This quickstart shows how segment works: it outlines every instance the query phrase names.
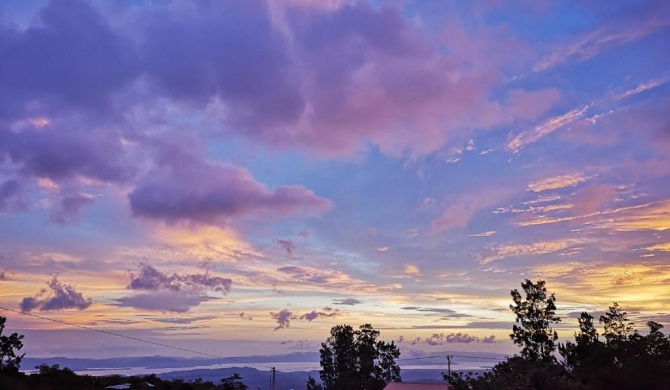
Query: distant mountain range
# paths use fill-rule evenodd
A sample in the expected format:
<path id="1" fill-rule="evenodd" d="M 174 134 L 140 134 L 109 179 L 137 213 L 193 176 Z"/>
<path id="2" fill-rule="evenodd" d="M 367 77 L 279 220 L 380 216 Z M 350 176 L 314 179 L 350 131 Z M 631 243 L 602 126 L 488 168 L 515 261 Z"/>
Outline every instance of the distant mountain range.
<path id="1" fill-rule="evenodd" d="M 121 374 L 119 375 L 155 374 L 164 379 L 178 378 L 187 380 L 200 379 L 216 382 L 235 373 L 240 374 L 250 390 L 269 389 L 271 377 L 270 366 L 279 365 L 276 374 L 276 390 L 303 389 L 310 374 L 319 382 L 318 363 L 320 354 L 312 352 L 298 352 L 284 355 L 233 357 L 224 359 L 216 358 L 191 358 L 160 356 L 128 357 L 99 359 L 55 357 L 43 358 L 25 357 L 21 365 L 26 371 L 43 364 L 51 365 L 58 364 L 61 368 L 66 367 L 81 374 L 102 375 Z M 444 363 L 433 356 L 423 357 L 411 358 L 409 364 L 401 364 L 403 380 L 409 382 L 442 382 L 442 373 L 447 368 L 439 366 Z M 483 364 L 493 365 L 498 359 L 505 359 L 503 354 L 487 354 L 483 357 L 481 353 L 458 352 L 459 359 L 452 363 L 452 369 L 457 372 L 459 368 L 470 371 L 481 371 L 471 368 Z M 300 369 L 283 369 L 288 363 L 294 363 Z M 307 366 L 316 368 L 310 370 Z"/>

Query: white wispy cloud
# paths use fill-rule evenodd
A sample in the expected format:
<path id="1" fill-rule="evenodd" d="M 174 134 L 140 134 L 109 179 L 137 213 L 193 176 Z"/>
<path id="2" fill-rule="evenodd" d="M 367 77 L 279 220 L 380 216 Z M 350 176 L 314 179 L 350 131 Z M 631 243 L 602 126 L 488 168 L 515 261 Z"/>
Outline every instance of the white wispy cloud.
<path id="1" fill-rule="evenodd" d="M 662 31 L 670 26 L 670 21 L 661 19 L 653 19 L 638 23 L 623 30 L 618 26 L 619 31 L 613 32 L 608 29 L 600 29 L 589 33 L 570 43 L 557 48 L 557 49 L 534 65 L 532 71 L 535 73 L 543 71 L 569 61 L 585 61 L 596 56 L 605 50 L 630 43 L 652 34 Z"/>
<path id="2" fill-rule="evenodd" d="M 531 129 L 523 131 L 512 138 L 506 145 L 506 149 L 512 153 L 517 154 L 525 147 L 540 140 L 555 131 L 583 117 L 593 105 L 593 103 L 589 103 L 589 104 L 577 107 L 570 111 L 562 115 L 556 116 L 547 120 Z"/>
<path id="3" fill-rule="evenodd" d="M 588 180 L 590 178 L 578 173 L 568 174 L 549 177 L 529 184 L 527 190 L 534 192 L 540 192 L 559 189 L 567 187 L 573 187 Z"/>

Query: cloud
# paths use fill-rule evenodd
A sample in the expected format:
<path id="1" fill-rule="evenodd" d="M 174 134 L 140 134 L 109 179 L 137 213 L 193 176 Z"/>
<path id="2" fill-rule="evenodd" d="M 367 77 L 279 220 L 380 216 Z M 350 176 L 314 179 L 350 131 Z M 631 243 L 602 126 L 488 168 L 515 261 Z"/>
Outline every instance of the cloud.
<path id="1" fill-rule="evenodd" d="M 408 275 L 421 275 L 421 271 L 418 266 L 411 264 L 406 264 L 404 268 L 404 273 Z"/>
<path id="2" fill-rule="evenodd" d="M 33 297 L 26 297 L 21 301 L 20 306 L 21 310 L 25 312 L 30 312 L 34 310 L 45 311 L 49 311 L 74 308 L 82 311 L 92 305 L 92 298 L 83 298 L 83 295 L 75 290 L 74 286 L 61 283 L 55 275 L 47 284 L 50 290 L 43 289 Z"/>
<path id="3" fill-rule="evenodd" d="M 232 284 L 231 279 L 211 275 L 207 272 L 200 274 L 188 274 L 180 275 L 176 274 L 168 275 L 145 263 L 140 263 L 139 272 L 130 272 L 130 282 L 127 288 L 139 292 L 131 296 L 116 299 L 119 305 L 151 310 L 183 313 L 205 301 L 217 298 L 207 295 L 211 293 L 226 295 L 230 291 Z"/>
<path id="4" fill-rule="evenodd" d="M 364 302 L 360 300 L 355 298 L 345 298 L 343 299 L 334 299 L 333 302 L 336 305 L 347 305 L 351 306 L 361 304 Z"/>
<path id="5" fill-rule="evenodd" d="M 160 220 L 170 223 L 185 221 L 194 223 L 216 225 L 235 217 L 254 217 L 279 218 L 294 215 L 316 216 L 329 209 L 333 205 L 329 200 L 317 196 L 311 191 L 301 186 L 281 186 L 270 190 L 253 178 L 248 170 L 231 165 L 205 162 L 201 158 L 173 144 L 161 151 L 162 154 L 171 153 L 166 164 L 151 170 L 128 195 L 132 211 L 134 216 Z"/>
<path id="6" fill-rule="evenodd" d="M 481 264 L 485 264 L 510 257 L 534 255 L 545 255 L 567 250 L 574 251 L 578 250 L 577 247 L 583 241 L 572 239 L 537 242 L 526 244 L 513 244 L 501 245 L 489 248 L 493 251 L 493 254 L 483 257 L 480 261 Z"/>
<path id="7" fill-rule="evenodd" d="M 668 21 L 657 17 L 653 17 L 646 20 L 636 20 L 636 24 L 629 26 L 622 26 L 618 24 L 614 27 L 618 31 L 614 32 L 607 29 L 601 29 L 588 33 L 571 43 L 560 47 L 548 56 L 544 58 L 533 67 L 533 72 L 540 72 L 564 63 L 570 61 L 585 61 L 598 55 L 604 50 L 634 42 L 644 37 L 661 31 L 668 28 L 669 24 Z"/>
<path id="8" fill-rule="evenodd" d="M 487 337 L 484 337 L 482 340 L 483 343 L 496 343 L 496 339 L 495 335 L 491 335 Z"/>
<path id="9" fill-rule="evenodd" d="M 624 99 L 644 92 L 655 88 L 665 84 L 670 80 L 670 76 L 667 75 L 660 78 L 652 79 L 638 85 L 636 87 L 614 95 L 616 99 Z"/>
<path id="10" fill-rule="evenodd" d="M 467 344 L 475 342 L 480 342 L 480 337 L 474 336 L 464 333 L 459 332 L 457 333 L 451 333 L 447 334 L 443 333 L 435 333 L 430 336 L 425 338 L 424 341 L 428 344 L 433 346 L 435 345 L 439 345 L 457 343 L 462 343 Z"/>
<path id="11" fill-rule="evenodd" d="M 303 266 L 286 266 L 276 269 L 280 273 L 290 275 L 293 279 L 315 285 L 334 287 L 342 287 L 349 286 L 354 282 L 348 275 L 336 270 L 326 270 Z"/>
<path id="12" fill-rule="evenodd" d="M 277 243 L 287 254 L 292 255 L 296 247 L 295 243 L 292 242 L 294 241 L 289 240 L 285 240 L 281 239 L 283 240 L 278 240 Z"/>
<path id="13" fill-rule="evenodd" d="M 530 91 L 513 89 L 508 92 L 507 99 L 507 109 L 512 116 L 521 121 L 527 121 L 536 120 L 560 100 L 561 95 L 559 91 L 555 89 L 545 89 L 534 91 Z"/>
<path id="14" fill-rule="evenodd" d="M 576 214 L 589 214 L 600 210 L 611 201 L 615 200 L 618 194 L 616 188 L 611 185 L 603 184 L 590 187 L 583 190 L 578 195 L 573 208 Z"/>
<path id="15" fill-rule="evenodd" d="M 456 204 L 449 207 L 444 211 L 440 217 L 432 221 L 431 225 L 432 231 L 440 232 L 447 229 L 456 228 L 465 228 L 473 216 L 478 210 L 477 204 L 472 203 L 465 203 L 461 204 Z"/>
<path id="16" fill-rule="evenodd" d="M 253 320 L 253 317 L 249 315 L 245 315 L 245 314 L 246 313 L 243 312 L 239 313 L 240 318 L 242 318 L 244 320 L 249 321 Z"/>
<path id="17" fill-rule="evenodd" d="M 130 307 L 149 310 L 167 312 L 184 313 L 188 312 L 191 308 L 197 306 L 201 303 L 215 298 L 188 292 L 168 290 L 159 290 L 149 293 L 139 293 L 131 296 L 119 298 L 115 300 L 119 306 Z"/>
<path id="18" fill-rule="evenodd" d="M 6 272 L 2 271 L 0 271 L 0 281 L 4 281 L 8 279 L 7 278 Z"/>
<path id="19" fill-rule="evenodd" d="M 313 310 L 301 315 L 296 314 L 292 311 L 285 309 L 278 312 L 271 312 L 269 316 L 277 322 L 277 326 L 273 329 L 276 331 L 280 329 L 289 328 L 291 324 L 291 321 L 301 320 L 305 320 L 310 322 L 316 319 L 323 318 L 331 318 L 340 315 L 340 310 L 327 307 L 325 307 L 319 310 Z"/>
<path id="20" fill-rule="evenodd" d="M 471 317 L 470 315 L 456 312 L 456 311 L 450 309 L 444 308 L 420 307 L 416 306 L 406 306 L 401 308 L 401 310 L 409 310 L 421 312 L 426 313 L 430 313 L 429 316 L 442 316 L 450 318 L 458 318 Z"/>
<path id="21" fill-rule="evenodd" d="M 74 194 L 68 194 L 63 196 L 59 199 L 57 207 L 52 210 L 50 216 L 50 221 L 63 225 L 70 222 L 80 214 L 83 208 L 93 203 L 93 197 L 89 195 L 80 193 L 76 193 Z"/>
<path id="22" fill-rule="evenodd" d="M 163 323 L 184 325 L 182 324 L 191 324 L 195 322 L 216 319 L 216 316 L 199 316 L 177 317 L 171 316 L 169 317 L 159 317 L 151 318 L 152 321 Z M 194 328 L 200 328 L 203 326 L 191 327 Z"/>
<path id="23" fill-rule="evenodd" d="M 270 314 L 273 319 L 277 322 L 277 326 L 274 329 L 274 331 L 281 329 L 290 327 L 290 320 L 295 320 L 299 317 L 287 309 L 280 310 L 282 311 L 276 313 L 272 312 Z"/>
<path id="24" fill-rule="evenodd" d="M 298 319 L 304 319 L 308 321 L 312 321 L 319 318 L 329 318 L 334 317 L 339 315 L 340 313 L 339 309 L 334 309 L 326 307 L 319 311 L 313 310 L 308 313 L 301 315 Z"/>
<path id="25" fill-rule="evenodd" d="M 152 266 L 142 262 L 139 267 L 139 273 L 130 273 L 130 282 L 127 288 L 133 290 L 161 290 L 180 291 L 194 289 L 201 289 L 218 293 L 227 294 L 230 290 L 232 283 L 231 279 L 214 276 L 210 276 L 208 273 L 200 274 L 189 274 L 183 275 L 173 274 L 169 276 L 159 271 Z"/>
<path id="26" fill-rule="evenodd" d="M 574 187 L 582 183 L 586 182 L 589 178 L 581 174 L 576 173 L 574 174 L 570 174 L 548 177 L 536 182 L 530 183 L 527 190 L 535 193 L 551 190 L 555 190 L 570 187 Z"/>
<path id="27" fill-rule="evenodd" d="M 15 54 L 0 66 L 2 86 L 0 116 L 29 114 L 30 109 L 65 117 L 74 110 L 118 125 L 139 118 L 149 118 L 154 125 L 165 120 L 152 115 L 148 101 L 188 108 L 224 135 L 233 134 L 270 147 L 303 147 L 329 155 L 349 154 L 375 143 L 385 151 L 400 153 L 407 149 L 422 153 L 436 150 L 452 133 L 478 125 L 489 126 L 500 117 L 498 104 L 488 100 L 490 90 L 501 77 L 491 59 L 490 51 L 507 39 L 498 30 L 495 35 L 481 26 L 475 41 L 462 29 L 452 26 L 445 43 L 431 42 L 413 22 L 405 19 L 400 9 L 357 2 L 334 7 L 315 7 L 299 2 L 276 4 L 268 1 L 192 3 L 181 1 L 145 4 L 141 7 L 126 7 L 119 14 L 97 4 L 78 0 L 56 0 L 43 7 L 36 21 L 23 28 L 11 25 L 3 26 L 3 46 Z M 512 56 L 510 46 L 493 58 Z M 95 156 L 89 151 L 85 157 L 72 156 L 71 161 Z M 449 51 L 442 50 L 444 43 L 450 47 Z"/>
<path id="28" fill-rule="evenodd" d="M 10 179 L 0 183 L 0 212 L 15 212 L 25 210 L 28 206 L 27 201 L 24 199 L 23 186 L 19 180 L 14 179 Z"/>
<path id="29" fill-rule="evenodd" d="M 511 138 L 507 144 L 506 149 L 514 154 L 518 154 L 522 149 L 531 144 L 539 141 L 546 136 L 563 127 L 583 117 L 593 104 L 588 104 L 583 106 L 577 107 L 567 113 L 549 119 L 531 129 L 525 130 Z"/>
<path id="30" fill-rule="evenodd" d="M 487 231 L 486 232 L 471 234 L 467 236 L 471 237 L 490 237 L 496 234 L 496 231 Z"/>

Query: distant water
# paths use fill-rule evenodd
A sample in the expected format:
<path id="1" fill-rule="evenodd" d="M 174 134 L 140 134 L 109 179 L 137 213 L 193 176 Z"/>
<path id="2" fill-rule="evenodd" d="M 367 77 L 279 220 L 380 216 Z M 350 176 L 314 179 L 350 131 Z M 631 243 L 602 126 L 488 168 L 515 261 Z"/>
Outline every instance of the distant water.
<path id="1" fill-rule="evenodd" d="M 274 366 L 278 371 L 287 372 L 301 372 L 318 371 L 320 368 L 319 363 L 311 362 L 274 362 L 276 363 L 248 364 L 241 363 L 229 364 L 219 364 L 195 366 L 160 368 L 134 367 L 114 368 L 107 368 L 101 367 L 88 370 L 74 370 L 80 374 L 84 374 L 96 376 L 115 375 L 115 374 L 129 376 L 133 375 L 162 374 L 178 371 L 198 370 L 199 369 L 212 370 L 239 367 L 246 367 L 255 368 L 261 371 L 269 371 Z M 496 363 L 465 362 L 460 363 L 452 363 L 452 370 L 465 371 L 471 370 L 476 371 L 485 370 L 490 368 Z M 413 364 L 411 365 L 401 365 L 401 370 L 447 370 L 446 364 Z"/>

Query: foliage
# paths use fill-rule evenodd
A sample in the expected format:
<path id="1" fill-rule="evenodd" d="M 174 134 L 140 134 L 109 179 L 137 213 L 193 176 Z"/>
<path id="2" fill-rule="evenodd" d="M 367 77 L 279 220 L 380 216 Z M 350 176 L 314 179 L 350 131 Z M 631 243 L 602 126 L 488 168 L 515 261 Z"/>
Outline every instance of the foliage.
<path id="1" fill-rule="evenodd" d="M 583 311 L 578 319 L 579 331 L 574 334 L 574 340 L 557 346 L 562 359 L 561 363 L 553 356 L 557 338 L 550 325 L 560 320 L 555 314 L 555 295 L 547 296 L 544 280 L 534 284 L 527 280 L 522 285 L 526 294 L 526 301 L 522 300 L 518 290 L 511 291 L 514 304 L 510 306 L 521 326 L 514 326 L 511 338 L 523 348 L 520 356 L 514 356 L 499 363 L 490 370 L 480 374 L 454 372 L 450 375 L 443 374 L 444 379 L 456 390 L 523 389 L 568 389 L 572 390 L 591 389 L 670 389 L 670 337 L 662 333 L 662 325 L 653 321 L 647 322 L 648 335 L 644 336 L 637 331 L 624 310 L 615 302 L 600 319 L 603 328 L 604 341 L 601 341 L 592 316 Z"/>
<path id="2" fill-rule="evenodd" d="M 323 387 L 319 384 L 317 384 L 314 378 L 310 375 L 309 375 L 306 387 L 307 390 L 323 390 Z"/>
<path id="3" fill-rule="evenodd" d="M 637 334 L 634 328 L 634 324 L 627 319 L 627 312 L 622 310 L 618 303 L 615 302 L 604 315 L 600 317 L 600 323 L 604 325 L 604 335 L 608 344 L 614 346 L 619 343 L 625 342 Z"/>
<path id="4" fill-rule="evenodd" d="M 554 293 L 548 296 L 544 280 L 539 280 L 536 284 L 527 279 L 521 285 L 525 293 L 525 300 L 516 289 L 511 291 L 512 298 L 514 303 L 510 308 L 516 316 L 516 321 L 521 326 L 513 325 L 513 332 L 510 336 L 515 344 L 522 346 L 521 356 L 532 361 L 540 360 L 546 362 L 552 359 L 558 337 L 557 333 L 551 328 L 551 324 L 560 322 L 560 318 L 554 314 L 556 309 L 555 303 L 556 299 Z"/>
<path id="5" fill-rule="evenodd" d="M 389 382 L 401 380 L 399 366 L 394 362 L 400 355 L 400 351 L 393 341 L 389 343 L 377 340 L 380 333 L 369 324 L 364 324 L 356 331 L 349 325 L 342 325 L 334 326 L 331 330 L 331 334 L 320 350 L 320 359 L 321 367 L 320 374 L 325 390 L 382 390 Z"/>
<path id="6" fill-rule="evenodd" d="M 233 375 L 228 377 L 221 380 L 222 384 L 221 390 L 246 390 L 248 387 L 242 383 L 242 378 L 239 374 L 235 373 Z"/>
<path id="7" fill-rule="evenodd" d="M 9 371 L 16 372 L 19 370 L 21 361 L 24 355 L 25 354 L 19 355 L 16 353 L 23 348 L 22 340 L 25 336 L 16 334 L 18 333 L 13 333 L 9 336 L 3 335 L 6 321 L 6 317 L 0 317 L 0 372 L 4 372 Z"/>

